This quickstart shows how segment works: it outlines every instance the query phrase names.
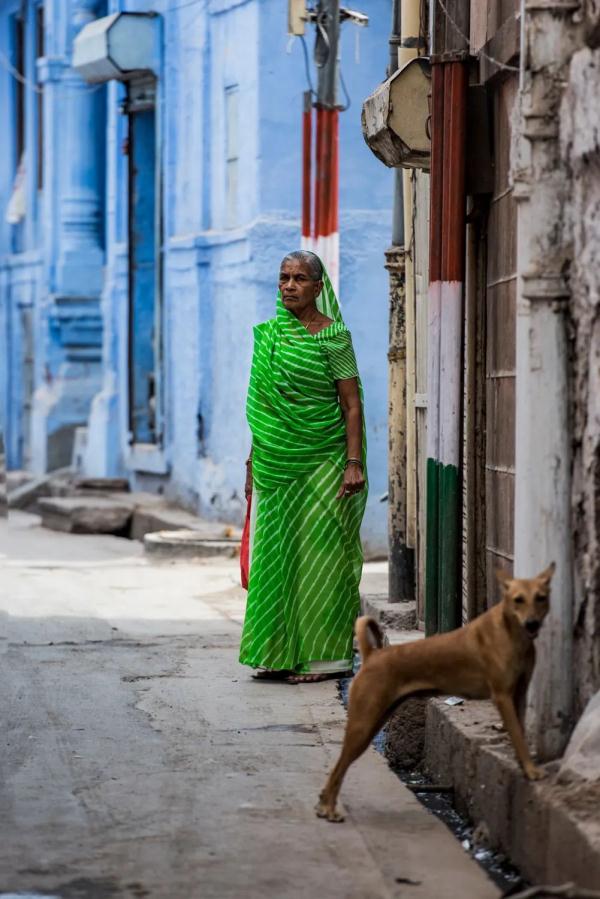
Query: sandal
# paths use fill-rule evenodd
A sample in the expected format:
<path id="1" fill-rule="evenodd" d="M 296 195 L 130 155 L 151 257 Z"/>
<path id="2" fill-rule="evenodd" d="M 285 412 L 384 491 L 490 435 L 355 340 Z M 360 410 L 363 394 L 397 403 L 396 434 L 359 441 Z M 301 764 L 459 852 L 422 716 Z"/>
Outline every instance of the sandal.
<path id="1" fill-rule="evenodd" d="M 293 672 L 289 670 L 281 669 L 283 670 L 264 668 L 260 668 L 252 675 L 252 679 L 262 681 L 285 681 Z"/>

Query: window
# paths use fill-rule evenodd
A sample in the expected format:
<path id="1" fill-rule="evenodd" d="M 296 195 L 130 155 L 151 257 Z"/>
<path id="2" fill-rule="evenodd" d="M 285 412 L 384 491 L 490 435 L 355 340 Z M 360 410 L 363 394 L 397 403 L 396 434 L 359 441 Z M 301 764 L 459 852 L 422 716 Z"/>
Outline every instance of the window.
<path id="1" fill-rule="evenodd" d="M 226 176 L 225 213 L 226 227 L 231 228 L 238 224 L 238 194 L 239 170 L 239 86 L 235 85 L 225 89 L 225 136 Z"/>

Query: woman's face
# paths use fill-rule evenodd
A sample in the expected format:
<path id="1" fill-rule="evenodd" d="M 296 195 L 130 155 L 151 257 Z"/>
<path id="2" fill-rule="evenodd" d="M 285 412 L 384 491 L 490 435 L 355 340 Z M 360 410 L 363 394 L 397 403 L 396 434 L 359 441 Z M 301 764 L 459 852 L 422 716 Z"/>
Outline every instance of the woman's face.
<path id="1" fill-rule="evenodd" d="M 279 286 L 284 307 L 297 316 L 301 316 L 309 310 L 315 308 L 315 301 L 322 288 L 322 282 L 313 280 L 307 265 L 299 260 L 292 259 L 283 262 L 280 270 L 279 281 Z"/>

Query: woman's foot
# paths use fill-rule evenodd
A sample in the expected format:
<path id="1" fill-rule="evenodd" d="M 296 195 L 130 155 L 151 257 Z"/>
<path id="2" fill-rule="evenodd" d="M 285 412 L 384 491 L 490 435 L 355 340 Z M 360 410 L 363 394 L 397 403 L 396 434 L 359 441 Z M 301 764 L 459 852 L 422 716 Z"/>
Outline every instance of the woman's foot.
<path id="1" fill-rule="evenodd" d="M 315 683 L 331 679 L 340 679 L 352 676 L 352 671 L 348 670 L 349 671 L 336 672 L 332 672 L 296 674 L 297 673 L 292 674 L 286 678 L 287 683 L 298 684 Z"/>
<path id="2" fill-rule="evenodd" d="M 252 679 L 258 680 L 277 681 L 282 681 L 287 680 L 287 678 L 294 673 L 289 670 L 270 669 L 266 668 L 260 668 L 252 675 Z"/>

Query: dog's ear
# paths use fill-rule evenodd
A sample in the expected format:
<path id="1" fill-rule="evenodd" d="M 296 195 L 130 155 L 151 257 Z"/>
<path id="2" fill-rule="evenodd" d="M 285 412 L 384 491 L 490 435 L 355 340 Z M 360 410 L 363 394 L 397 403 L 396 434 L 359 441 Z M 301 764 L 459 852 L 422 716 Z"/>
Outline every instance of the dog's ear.
<path id="1" fill-rule="evenodd" d="M 498 581 L 503 588 L 507 587 L 508 583 L 512 580 L 511 576 L 505 569 L 497 568 L 495 570 L 495 574 Z"/>
<path id="2" fill-rule="evenodd" d="M 540 581 L 546 586 L 548 586 L 550 582 L 555 571 L 556 566 L 554 561 L 543 571 L 537 575 L 536 580 Z"/>

